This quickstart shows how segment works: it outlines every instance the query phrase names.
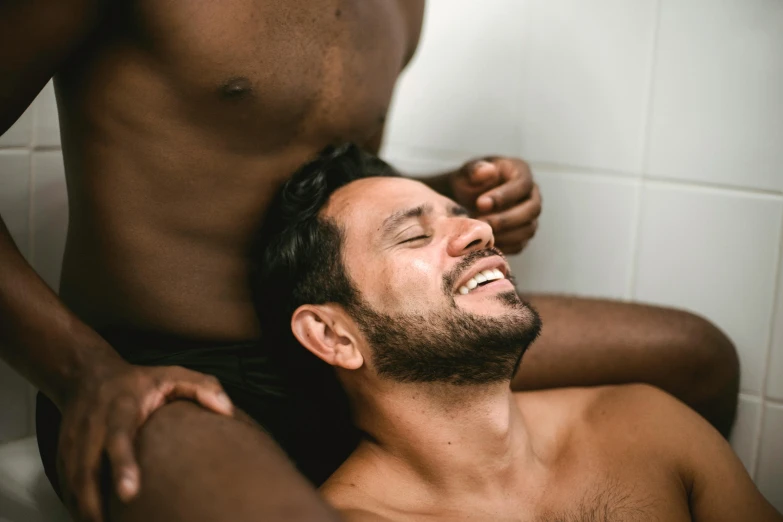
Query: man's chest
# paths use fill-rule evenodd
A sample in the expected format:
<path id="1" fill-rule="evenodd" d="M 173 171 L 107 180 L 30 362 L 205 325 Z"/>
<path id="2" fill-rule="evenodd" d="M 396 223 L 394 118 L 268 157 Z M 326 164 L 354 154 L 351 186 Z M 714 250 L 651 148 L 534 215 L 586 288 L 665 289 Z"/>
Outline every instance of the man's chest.
<path id="1" fill-rule="evenodd" d="M 272 138 L 283 141 L 331 138 L 361 141 L 380 129 L 386 115 L 396 79 L 418 41 L 424 0 L 223 0 L 219 2 L 139 0 L 127 3 L 110 24 L 126 32 L 135 50 L 119 61 L 108 46 L 107 60 L 98 69 L 116 77 L 112 85 L 121 90 L 123 85 L 136 85 L 139 91 L 161 92 L 147 99 L 165 101 L 166 113 L 214 130 L 216 136 L 247 137 L 260 143 Z M 147 81 L 139 78 L 139 70 L 150 76 Z M 139 56 L 141 66 L 129 65 Z M 285 143 L 268 143 L 272 149 Z"/>
<path id="2" fill-rule="evenodd" d="M 386 505 L 371 509 L 391 520 L 402 522 L 424 521 L 431 522 L 621 522 L 687 522 L 691 519 L 687 494 L 674 474 L 664 472 L 653 465 L 646 469 L 626 470 L 616 472 L 602 468 L 582 469 L 565 478 L 555 477 L 551 480 L 535 480 L 523 487 L 501 493 L 485 494 L 477 490 L 470 495 L 432 498 L 412 503 L 405 502 L 405 498 L 416 498 L 418 494 L 386 496 Z M 367 507 L 367 501 L 353 500 L 352 505 Z"/>

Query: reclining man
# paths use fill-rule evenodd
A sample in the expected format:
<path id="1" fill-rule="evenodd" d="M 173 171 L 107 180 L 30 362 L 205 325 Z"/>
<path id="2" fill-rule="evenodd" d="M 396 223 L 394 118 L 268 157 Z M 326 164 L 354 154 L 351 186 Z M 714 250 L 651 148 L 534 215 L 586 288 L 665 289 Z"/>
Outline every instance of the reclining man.
<path id="1" fill-rule="evenodd" d="M 358 448 L 323 486 L 323 495 L 351 521 L 437 520 L 640 520 L 783 521 L 755 487 L 744 468 L 719 433 L 685 405 L 653 386 L 635 385 L 513 393 L 509 386 L 526 350 L 542 327 L 537 312 L 517 295 L 504 256 L 495 248 L 492 230 L 486 223 L 470 218 L 466 210 L 420 182 L 395 176 L 391 168 L 351 147 L 328 150 L 292 176 L 271 208 L 254 253 L 253 291 L 265 331 L 280 335 L 279 356 L 288 363 L 293 387 L 320 372 L 324 382 L 335 375 L 346 392 L 356 426 L 364 434 Z M 322 443 L 340 443 L 338 434 L 317 432 Z"/>

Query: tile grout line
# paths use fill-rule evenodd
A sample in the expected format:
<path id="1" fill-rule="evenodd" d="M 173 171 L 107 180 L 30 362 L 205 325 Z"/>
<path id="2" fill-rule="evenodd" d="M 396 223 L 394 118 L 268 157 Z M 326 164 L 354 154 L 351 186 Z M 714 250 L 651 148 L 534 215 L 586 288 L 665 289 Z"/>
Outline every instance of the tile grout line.
<path id="1" fill-rule="evenodd" d="M 764 363 L 764 373 L 762 377 L 760 390 L 761 392 L 761 407 L 758 421 L 757 421 L 752 474 L 750 475 L 757 481 L 757 476 L 760 458 L 766 409 L 767 403 L 775 403 L 767 398 L 767 387 L 770 376 L 770 364 L 772 357 L 773 344 L 776 325 L 775 317 L 775 313 L 778 308 L 783 306 L 783 302 L 781 302 L 779 288 L 780 288 L 783 269 L 781 269 L 783 257 L 783 212 L 780 219 L 779 246 L 775 261 L 776 268 L 776 272 L 773 284 L 774 292 L 772 306 L 770 313 L 770 327 Z"/>
<path id="2" fill-rule="evenodd" d="M 651 137 L 652 118 L 655 76 L 657 69 L 657 62 L 658 58 L 657 47 L 659 35 L 661 6 L 659 0 L 655 0 L 655 11 L 651 39 L 650 59 L 648 73 L 647 84 L 646 101 L 643 111 L 643 130 L 640 139 L 641 154 L 638 177 L 638 183 L 636 187 L 634 214 L 633 219 L 634 223 L 631 241 L 631 254 L 630 267 L 626 283 L 626 299 L 631 300 L 635 298 L 639 264 L 642 222 L 644 210 L 644 195 L 647 184 L 646 166 L 648 161 Z"/>

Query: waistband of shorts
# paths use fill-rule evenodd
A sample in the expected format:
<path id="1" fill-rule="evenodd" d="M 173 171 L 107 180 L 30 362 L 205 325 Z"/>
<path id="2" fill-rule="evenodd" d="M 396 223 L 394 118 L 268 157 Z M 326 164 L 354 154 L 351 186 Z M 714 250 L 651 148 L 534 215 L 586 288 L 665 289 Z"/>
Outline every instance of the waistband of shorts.
<path id="1" fill-rule="evenodd" d="M 130 364 L 146 366 L 181 366 L 194 371 L 215 376 L 225 385 L 229 385 L 264 395 L 286 395 L 285 390 L 286 374 L 283 367 L 269 352 L 260 338 L 243 341 L 223 341 L 190 339 L 166 333 L 137 330 L 126 328 L 109 327 L 95 330 Z"/>

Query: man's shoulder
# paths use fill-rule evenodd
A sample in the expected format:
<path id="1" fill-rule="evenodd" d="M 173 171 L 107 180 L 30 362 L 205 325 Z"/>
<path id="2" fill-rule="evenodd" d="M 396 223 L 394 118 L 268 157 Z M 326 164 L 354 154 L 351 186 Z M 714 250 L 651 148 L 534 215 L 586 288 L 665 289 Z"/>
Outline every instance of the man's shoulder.
<path id="1" fill-rule="evenodd" d="M 382 474 L 377 473 L 377 462 L 369 455 L 362 451 L 361 445 L 326 482 L 319 488 L 319 492 L 327 502 L 341 514 L 344 520 L 354 522 L 385 522 L 389 520 L 379 514 L 384 501 L 384 493 L 385 489 L 379 479 Z"/>
<path id="2" fill-rule="evenodd" d="M 572 440 L 572 435 L 578 435 L 579 440 L 590 438 L 605 444 L 612 444 L 612 440 L 627 441 L 631 435 L 646 443 L 653 450 L 670 433 L 699 421 L 691 416 L 699 417 L 678 400 L 656 387 L 645 384 L 632 384 L 579 388 L 569 388 L 516 394 L 519 405 L 526 417 L 530 418 L 532 427 L 549 440 Z"/>

